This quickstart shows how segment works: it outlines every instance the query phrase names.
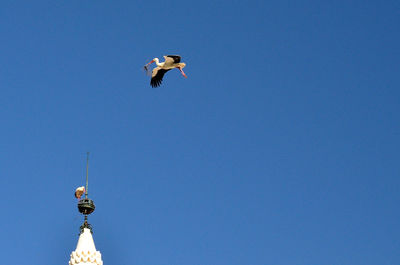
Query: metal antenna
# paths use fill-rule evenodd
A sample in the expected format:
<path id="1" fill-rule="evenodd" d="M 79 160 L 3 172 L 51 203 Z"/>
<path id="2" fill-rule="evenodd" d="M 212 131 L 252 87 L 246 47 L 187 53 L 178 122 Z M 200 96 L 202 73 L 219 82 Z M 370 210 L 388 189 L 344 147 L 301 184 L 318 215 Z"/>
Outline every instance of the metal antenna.
<path id="1" fill-rule="evenodd" d="M 78 201 L 78 209 L 80 213 L 84 215 L 84 222 L 82 226 L 80 228 L 80 234 L 84 232 L 84 228 L 88 228 L 92 233 L 92 229 L 91 226 L 88 222 L 88 218 L 87 216 L 92 213 L 95 209 L 95 206 L 93 200 L 89 199 L 88 196 L 88 178 L 89 158 L 89 152 L 87 152 L 87 156 L 86 175 L 86 183 L 85 198 Z"/>
<path id="2" fill-rule="evenodd" d="M 88 196 L 88 176 L 89 160 L 89 154 L 91 153 L 87 152 L 87 158 L 86 173 L 86 185 L 85 198 L 89 197 Z"/>

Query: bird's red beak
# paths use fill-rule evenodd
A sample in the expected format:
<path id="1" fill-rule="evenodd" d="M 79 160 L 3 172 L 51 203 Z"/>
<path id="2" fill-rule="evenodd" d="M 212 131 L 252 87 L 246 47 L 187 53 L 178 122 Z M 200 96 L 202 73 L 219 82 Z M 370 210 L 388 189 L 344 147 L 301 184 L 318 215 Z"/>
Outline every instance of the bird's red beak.
<path id="1" fill-rule="evenodd" d="M 147 64 L 145 65 L 148 65 L 154 62 L 154 60 L 152 60 Z"/>
<path id="2" fill-rule="evenodd" d="M 186 78 L 188 77 L 186 75 L 181 68 L 178 68 L 183 76 Z"/>

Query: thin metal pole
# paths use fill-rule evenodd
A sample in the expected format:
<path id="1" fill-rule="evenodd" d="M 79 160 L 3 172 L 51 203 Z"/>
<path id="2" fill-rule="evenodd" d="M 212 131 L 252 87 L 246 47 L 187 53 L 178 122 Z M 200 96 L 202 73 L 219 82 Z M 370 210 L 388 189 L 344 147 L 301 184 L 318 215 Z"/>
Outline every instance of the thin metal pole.
<path id="1" fill-rule="evenodd" d="M 86 173 L 86 185 L 85 198 L 89 197 L 88 196 L 88 176 L 89 160 L 89 152 L 87 152 L 87 158 Z"/>

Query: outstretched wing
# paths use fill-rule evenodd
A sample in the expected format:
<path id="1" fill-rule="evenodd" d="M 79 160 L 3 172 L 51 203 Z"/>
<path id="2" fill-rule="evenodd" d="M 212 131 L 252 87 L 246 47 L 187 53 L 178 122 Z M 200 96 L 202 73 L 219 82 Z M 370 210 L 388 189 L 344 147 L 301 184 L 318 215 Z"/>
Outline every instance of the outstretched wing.
<path id="1" fill-rule="evenodd" d="M 164 55 L 165 61 L 166 64 L 170 64 L 179 63 L 181 60 L 181 56 L 177 55 L 166 55 L 165 57 Z"/>
<path id="2" fill-rule="evenodd" d="M 153 88 L 156 87 L 160 86 L 162 82 L 162 80 L 166 72 L 170 70 L 171 69 L 166 70 L 161 68 L 162 67 L 157 67 L 153 69 L 152 76 L 150 83 Z"/>

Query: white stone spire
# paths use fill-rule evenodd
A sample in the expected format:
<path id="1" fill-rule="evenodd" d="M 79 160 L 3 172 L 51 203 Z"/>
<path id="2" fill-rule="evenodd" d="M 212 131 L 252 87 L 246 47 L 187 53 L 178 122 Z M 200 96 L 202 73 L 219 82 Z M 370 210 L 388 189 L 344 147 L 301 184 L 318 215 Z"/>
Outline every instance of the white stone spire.
<path id="1" fill-rule="evenodd" d="M 76 250 L 71 253 L 70 258 L 69 265 L 103 265 L 103 262 L 101 258 L 101 253 L 96 250 L 92 234 L 90 229 L 85 227 L 79 237 L 77 245 Z"/>

